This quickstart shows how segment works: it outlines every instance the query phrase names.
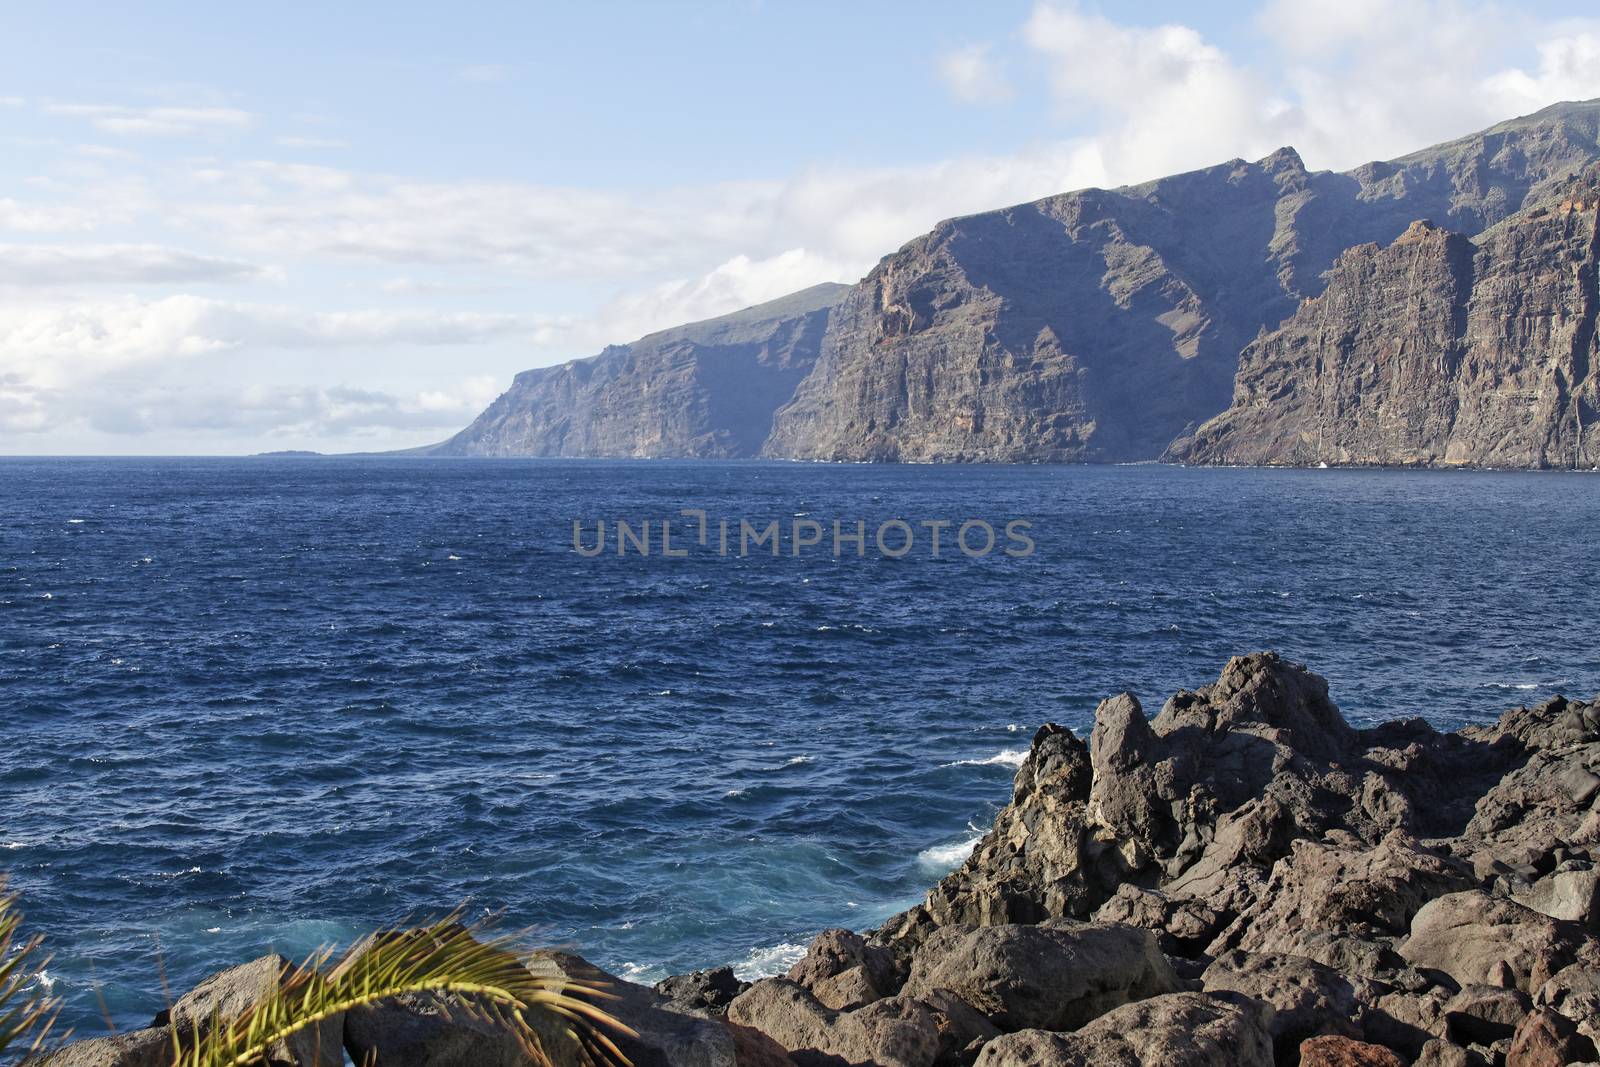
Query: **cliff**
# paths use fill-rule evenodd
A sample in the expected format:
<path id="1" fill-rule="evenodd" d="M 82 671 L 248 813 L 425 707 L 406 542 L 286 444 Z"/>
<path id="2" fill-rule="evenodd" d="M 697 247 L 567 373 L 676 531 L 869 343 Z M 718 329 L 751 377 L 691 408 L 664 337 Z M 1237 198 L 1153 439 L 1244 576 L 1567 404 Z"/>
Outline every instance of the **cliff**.
<path id="1" fill-rule="evenodd" d="M 1600 173 L 1600 167 L 1552 192 L 1551 199 L 1495 225 L 1473 240 L 1420 221 L 1389 246 L 1363 245 L 1342 255 L 1322 296 L 1304 303 L 1282 328 L 1253 342 L 1242 355 L 1231 408 L 1173 446 L 1169 457 L 1193 463 L 1473 466 L 1533 468 L 1591 467 L 1600 462 L 1600 380 L 1596 379 L 1597 268 L 1600 264 Z"/>
<path id="2" fill-rule="evenodd" d="M 1396 239 L 1415 218 L 1431 216 L 1472 235 L 1539 199 L 1600 154 L 1600 102 L 1556 107 L 1392 162 L 1369 164 L 1344 174 L 1311 173 L 1287 147 L 1252 165 L 1240 161 L 1114 191 L 1090 190 L 948 222 L 883 261 L 839 306 L 815 368 L 776 419 L 765 453 L 775 456 L 838 460 L 998 461 L 1015 460 L 1125 461 L 1157 458 L 1173 439 L 1227 406 L 1242 350 L 1262 329 L 1276 328 L 1305 299 L 1322 293 L 1325 273 L 1347 247 Z"/>
<path id="3" fill-rule="evenodd" d="M 414 453 L 439 456 L 543 456 L 728 458 L 755 455 L 769 434 L 774 410 L 786 400 L 813 366 L 832 306 L 846 293 L 846 286 L 826 284 L 722 317 L 658 332 L 630 344 L 610 346 L 594 357 L 525 372 L 467 428 L 441 444 Z"/>
<path id="4" fill-rule="evenodd" d="M 670 330 L 563 366 L 526 372 L 470 428 L 426 453 L 439 455 L 670 456 L 909 461 L 1126 461 L 1155 460 L 1237 399 L 1241 351 L 1254 366 L 1266 355 L 1255 339 L 1279 328 L 1325 291 L 1328 273 L 1352 247 L 1391 244 L 1421 217 L 1472 238 L 1547 200 L 1600 155 L 1600 101 L 1560 105 L 1418 153 L 1340 173 L 1309 171 L 1290 147 L 1251 164 L 1241 160 L 1116 190 L 1090 189 L 946 222 L 889 256 L 853 287 L 821 287 L 729 317 Z M 1507 345 L 1548 341 L 1538 330 L 1516 340 L 1515 306 L 1483 304 L 1479 330 L 1507 330 Z M 1560 272 L 1537 244 L 1495 260 L 1499 272 Z M 1438 323 L 1410 337 L 1406 360 L 1440 359 Z M 1508 445 L 1506 455 L 1558 456 L 1563 445 L 1553 440 L 1544 451 Z M 1213 450 L 1172 453 L 1199 462 L 1233 462 Z M 1355 437 L 1351 455 L 1390 454 Z M 1402 404 L 1435 413 L 1434 397 Z M 1456 270 L 1431 259 L 1427 270 Z M 1416 379 L 1432 395 L 1439 383 Z"/>

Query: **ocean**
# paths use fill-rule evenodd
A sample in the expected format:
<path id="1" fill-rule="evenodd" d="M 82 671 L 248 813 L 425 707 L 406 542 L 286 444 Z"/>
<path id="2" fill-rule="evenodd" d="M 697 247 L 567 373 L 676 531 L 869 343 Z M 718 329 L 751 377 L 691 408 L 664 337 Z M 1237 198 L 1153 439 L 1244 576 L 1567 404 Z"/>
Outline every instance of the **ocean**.
<path id="1" fill-rule="evenodd" d="M 1170 692 L 1214 680 L 1228 656 L 1270 647 L 1321 672 L 1353 721 L 1422 715 L 1444 728 L 1488 720 L 1520 702 L 1600 690 L 1593 617 L 1600 479 L 1572 474 L 1016 466 L 937 467 L 732 463 L 310 459 L 0 459 L 0 863 L 55 955 L 48 972 L 79 1035 L 146 1023 L 172 990 L 272 949 L 296 957 L 380 926 L 464 908 L 640 981 L 727 962 L 748 976 L 781 971 L 823 926 L 868 927 L 914 902 L 963 857 L 1001 804 L 1035 727 L 1050 720 L 1084 731 L 1100 698 L 1131 689 L 1153 716 Z M 778 552 L 741 542 L 777 523 Z M 672 523 L 672 555 L 661 554 L 661 521 Z"/>

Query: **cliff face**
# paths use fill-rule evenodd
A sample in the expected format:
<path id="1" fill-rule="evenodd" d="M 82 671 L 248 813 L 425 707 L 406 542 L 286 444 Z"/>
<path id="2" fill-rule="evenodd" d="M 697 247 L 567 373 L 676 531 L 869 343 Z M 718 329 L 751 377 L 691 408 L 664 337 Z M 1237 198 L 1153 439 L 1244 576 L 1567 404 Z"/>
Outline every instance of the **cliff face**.
<path id="1" fill-rule="evenodd" d="M 541 456 L 730 458 L 755 455 L 768 435 L 774 410 L 787 399 L 814 364 L 831 308 L 848 289 L 842 285 L 822 285 L 727 316 L 655 333 L 633 343 L 609 347 L 595 357 L 525 372 L 465 430 L 426 453 L 441 456 Z"/>
<path id="2" fill-rule="evenodd" d="M 1600 154 L 1600 103 L 1562 106 L 1388 163 L 1372 163 L 1345 174 L 1309 173 L 1289 148 L 1251 165 L 1240 161 L 1115 191 L 1090 190 L 945 223 L 884 261 L 840 304 L 816 367 L 778 417 L 764 452 L 774 456 L 838 460 L 1137 460 L 1158 458 L 1171 440 L 1227 406 L 1241 350 L 1260 330 L 1276 328 L 1304 298 L 1321 293 L 1326 270 L 1351 245 L 1395 240 L 1412 220 L 1429 215 L 1471 235 L 1542 197 Z"/>
<path id="3" fill-rule="evenodd" d="M 526 372 L 472 426 L 427 454 L 935 461 L 1137 461 L 1167 456 L 1199 462 L 1431 462 L 1565 465 L 1592 419 L 1581 309 L 1569 256 L 1581 255 L 1581 219 L 1528 216 L 1600 157 L 1600 101 L 1560 105 L 1394 161 L 1371 163 L 1346 173 L 1308 172 L 1292 149 L 1116 190 L 1087 190 L 947 222 L 888 257 L 855 287 L 823 286 L 722 319 L 676 328 L 563 366 Z M 1461 236 L 1407 229 L 1424 217 Z M 1333 265 L 1337 291 L 1321 299 Z M 1464 441 L 1449 435 L 1475 419 Z M 1196 430 L 1225 410 L 1228 421 Z M 1490 231 L 1480 249 L 1465 240 Z"/>
<path id="4" fill-rule="evenodd" d="M 1419 222 L 1386 248 L 1364 245 L 1342 256 L 1322 297 L 1307 301 L 1282 328 L 1255 341 L 1243 352 L 1232 406 L 1171 449 L 1170 457 L 1196 463 L 1260 464 L 1463 465 L 1510 467 L 1588 467 L 1600 462 L 1596 341 L 1599 171 L 1569 183 L 1550 202 L 1528 209 L 1489 229 L 1474 240 Z"/>

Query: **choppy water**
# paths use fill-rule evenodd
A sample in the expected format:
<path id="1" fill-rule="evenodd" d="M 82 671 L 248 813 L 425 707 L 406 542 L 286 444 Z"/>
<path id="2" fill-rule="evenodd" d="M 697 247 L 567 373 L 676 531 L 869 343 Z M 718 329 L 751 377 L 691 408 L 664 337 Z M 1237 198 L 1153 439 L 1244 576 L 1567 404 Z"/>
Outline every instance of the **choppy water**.
<path id="1" fill-rule="evenodd" d="M 723 961 L 770 973 L 823 925 L 867 926 L 917 899 L 992 817 L 1034 726 L 1048 719 L 1082 727 L 1103 695 L 1132 688 L 1153 712 L 1172 689 L 1211 681 L 1228 655 L 1271 646 L 1328 674 L 1343 708 L 1355 719 L 1420 713 L 1449 726 L 1558 690 L 1588 695 L 1600 688 L 1593 608 L 1600 480 L 1579 475 L 1025 467 L 970 468 L 661 463 L 278 460 L 11 460 L 0 460 L 0 858 L 58 955 L 50 971 L 80 1031 L 101 1030 L 100 996 L 119 1025 L 142 1023 L 161 1002 L 161 968 L 174 988 L 272 947 L 294 956 L 378 924 L 470 903 L 639 979 Z M 792 556 L 580 557 L 571 550 L 571 520 L 662 518 L 686 506 L 733 519 L 905 520 L 1030 519 L 1037 551 L 1028 558 L 911 555 L 833 559 L 827 547 Z"/>

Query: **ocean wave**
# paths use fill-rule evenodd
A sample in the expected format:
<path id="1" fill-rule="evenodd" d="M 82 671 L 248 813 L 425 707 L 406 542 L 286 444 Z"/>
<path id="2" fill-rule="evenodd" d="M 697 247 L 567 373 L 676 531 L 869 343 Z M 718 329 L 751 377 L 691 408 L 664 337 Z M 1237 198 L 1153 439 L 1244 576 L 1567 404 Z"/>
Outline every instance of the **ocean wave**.
<path id="1" fill-rule="evenodd" d="M 917 864 L 926 870 L 942 873 L 955 869 L 969 857 L 977 845 L 982 840 L 983 834 L 974 829 L 970 836 L 959 841 L 928 847 L 917 854 Z"/>
<path id="2" fill-rule="evenodd" d="M 750 981 L 778 975 L 787 971 L 805 955 L 807 945 L 791 942 L 783 942 L 773 945 L 751 949 L 745 960 L 732 966 L 735 974 L 741 980 Z"/>
<path id="3" fill-rule="evenodd" d="M 668 976 L 665 968 L 655 964 L 644 964 L 628 961 L 621 964 L 618 976 L 627 981 L 643 985 L 652 985 L 656 982 Z"/>
<path id="4" fill-rule="evenodd" d="M 986 757 L 966 759 L 943 764 L 947 767 L 960 766 L 983 766 L 1002 765 L 1015 768 L 1020 767 L 1027 757 L 1028 749 L 1006 749 Z"/>

